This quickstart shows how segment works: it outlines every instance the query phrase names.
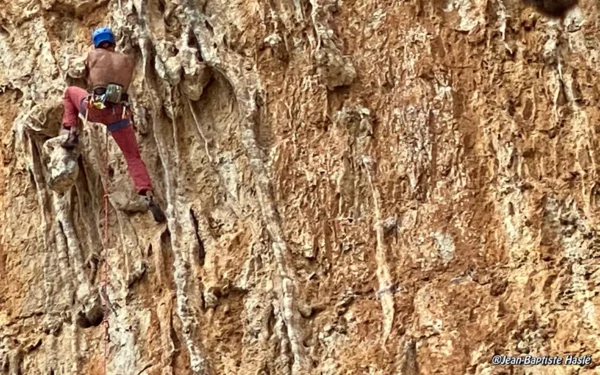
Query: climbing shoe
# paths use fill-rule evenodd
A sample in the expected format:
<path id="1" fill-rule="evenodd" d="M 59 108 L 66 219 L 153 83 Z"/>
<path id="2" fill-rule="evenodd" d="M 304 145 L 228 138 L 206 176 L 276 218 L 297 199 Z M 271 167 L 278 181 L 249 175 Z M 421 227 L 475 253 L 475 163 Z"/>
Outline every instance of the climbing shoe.
<path id="1" fill-rule="evenodd" d="M 145 199 L 147 207 L 151 212 L 156 222 L 161 223 L 166 221 L 166 217 L 163 212 L 161 208 L 155 203 L 152 197 L 153 196 L 146 196 Z"/>
<path id="2" fill-rule="evenodd" d="M 75 131 L 71 130 L 66 141 L 62 143 L 62 147 L 68 150 L 70 150 L 74 149 L 77 145 L 79 136 L 77 131 Z"/>

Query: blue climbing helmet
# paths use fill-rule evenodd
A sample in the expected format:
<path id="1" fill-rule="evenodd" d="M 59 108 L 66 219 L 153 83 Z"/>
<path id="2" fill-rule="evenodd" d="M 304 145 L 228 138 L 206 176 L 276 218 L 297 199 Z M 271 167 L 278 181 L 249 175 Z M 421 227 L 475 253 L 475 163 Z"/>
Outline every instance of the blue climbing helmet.
<path id="1" fill-rule="evenodd" d="M 95 29 L 92 34 L 92 38 L 95 48 L 98 48 L 102 42 L 109 42 L 114 45 L 115 43 L 114 35 L 111 29 L 107 27 L 101 27 L 96 29 Z"/>

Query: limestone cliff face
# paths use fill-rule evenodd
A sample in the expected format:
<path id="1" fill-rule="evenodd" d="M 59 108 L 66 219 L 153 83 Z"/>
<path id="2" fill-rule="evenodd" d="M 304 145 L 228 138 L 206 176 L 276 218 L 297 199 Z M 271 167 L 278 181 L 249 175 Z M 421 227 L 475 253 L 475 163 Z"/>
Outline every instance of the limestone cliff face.
<path id="1" fill-rule="evenodd" d="M 102 271 L 107 264 L 110 336 L 106 373 L 123 375 L 160 374 L 498 374 L 516 370 L 491 365 L 492 355 L 528 353 L 539 355 L 592 354 L 594 364 L 600 364 L 598 270 L 600 251 L 598 228 L 598 83 L 600 54 L 596 2 L 584 0 L 562 20 L 550 20 L 514 1 L 483 1 L 189 0 L 1 0 L 0 17 L 0 375 L 104 374 Z M 138 57 L 132 96 L 139 144 L 169 222 L 158 226 L 135 193 L 120 152 L 101 124 L 87 124 L 76 162 L 66 157 L 58 146 L 62 92 L 67 85 L 82 85 L 83 62 L 92 28 L 108 23 L 115 29 L 120 48 Z M 527 367 L 528 374 L 595 374 L 594 367 Z M 109 192 L 108 244 L 103 244 L 103 185 Z"/>

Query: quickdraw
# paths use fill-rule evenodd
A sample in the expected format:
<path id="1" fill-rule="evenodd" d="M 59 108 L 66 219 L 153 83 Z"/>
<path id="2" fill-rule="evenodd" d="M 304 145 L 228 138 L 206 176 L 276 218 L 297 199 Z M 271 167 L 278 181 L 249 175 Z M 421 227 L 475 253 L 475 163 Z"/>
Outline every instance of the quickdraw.
<path id="1" fill-rule="evenodd" d="M 101 110 L 106 108 L 105 101 L 104 95 L 103 97 L 102 95 L 101 100 L 97 101 L 96 101 L 94 97 L 93 100 L 91 104 L 97 109 Z"/>

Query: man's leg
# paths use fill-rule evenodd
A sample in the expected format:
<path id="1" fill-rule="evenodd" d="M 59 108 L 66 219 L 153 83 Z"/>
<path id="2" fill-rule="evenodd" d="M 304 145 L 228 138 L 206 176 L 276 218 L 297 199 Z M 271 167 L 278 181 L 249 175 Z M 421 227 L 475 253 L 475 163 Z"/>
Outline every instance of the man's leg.
<path id="1" fill-rule="evenodd" d="M 129 171 L 134 183 L 137 193 L 144 196 L 147 190 L 152 190 L 151 181 L 144 162 L 141 157 L 133 129 L 130 124 L 125 127 L 111 133 L 117 144 L 121 150 L 125 158 Z"/>
<path id="2" fill-rule="evenodd" d="M 63 111 L 62 128 L 68 130 L 69 134 L 67 141 L 63 143 L 63 147 L 70 149 L 74 148 L 77 144 L 78 140 L 78 119 L 81 103 L 89 95 L 84 89 L 74 86 L 69 86 L 65 91 L 63 97 Z"/>
<path id="3" fill-rule="evenodd" d="M 152 188 L 151 181 L 144 162 L 141 157 L 132 125 L 130 124 L 120 129 L 110 132 L 124 155 L 131 176 L 138 194 L 146 196 L 148 207 L 151 211 L 156 222 L 162 222 L 166 220 L 163 212 L 152 199 Z"/>

